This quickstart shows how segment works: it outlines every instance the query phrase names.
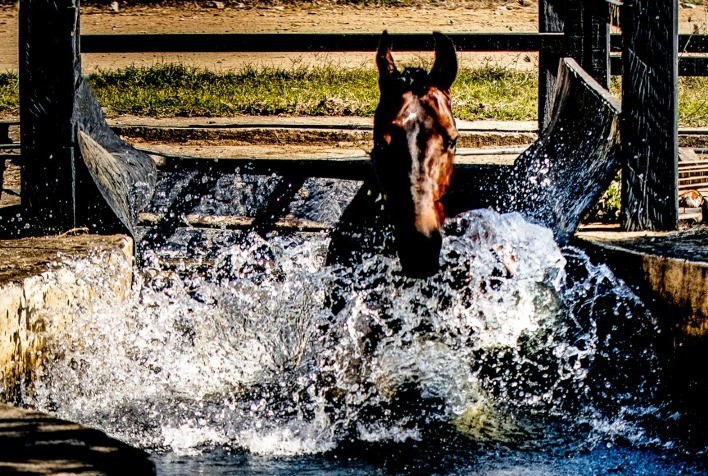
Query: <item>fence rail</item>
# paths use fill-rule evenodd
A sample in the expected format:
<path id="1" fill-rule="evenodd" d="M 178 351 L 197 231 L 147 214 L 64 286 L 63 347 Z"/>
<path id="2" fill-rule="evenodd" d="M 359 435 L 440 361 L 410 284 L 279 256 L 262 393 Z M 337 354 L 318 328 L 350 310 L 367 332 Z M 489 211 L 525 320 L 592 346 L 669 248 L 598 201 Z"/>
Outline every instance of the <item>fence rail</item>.
<path id="1" fill-rule="evenodd" d="M 184 53 L 215 52 L 327 52 L 374 51 L 378 45 L 379 33 L 283 33 L 247 34 L 227 33 L 227 34 L 95 34 L 81 35 L 81 49 L 83 53 L 134 53 L 157 52 L 165 53 L 176 52 Z M 563 54 L 566 39 L 563 33 L 450 33 L 450 37 L 459 51 L 472 52 L 536 52 L 543 50 L 552 54 Z M 708 35 L 679 35 L 679 52 L 692 54 L 679 58 L 679 74 L 685 76 L 708 76 L 708 55 L 693 55 L 708 52 Z M 398 51 L 420 51 L 433 49 L 433 37 L 428 34 L 394 34 L 393 36 Z M 621 35 L 613 34 L 610 41 L 612 55 L 611 62 L 612 74 L 621 74 L 621 59 L 615 54 L 621 51 Z"/>
<path id="2" fill-rule="evenodd" d="M 323 52 L 376 51 L 380 37 L 380 33 L 266 33 L 250 34 L 229 33 L 223 34 L 97 34 L 81 35 L 81 49 L 82 53 L 205 52 Z M 564 39 L 562 33 L 494 33 L 490 34 L 478 33 L 447 34 L 452 40 L 459 51 L 509 51 L 530 52 L 545 48 L 558 53 L 563 51 Z M 397 51 L 415 51 L 432 50 L 435 44 L 431 34 L 391 34 Z"/>

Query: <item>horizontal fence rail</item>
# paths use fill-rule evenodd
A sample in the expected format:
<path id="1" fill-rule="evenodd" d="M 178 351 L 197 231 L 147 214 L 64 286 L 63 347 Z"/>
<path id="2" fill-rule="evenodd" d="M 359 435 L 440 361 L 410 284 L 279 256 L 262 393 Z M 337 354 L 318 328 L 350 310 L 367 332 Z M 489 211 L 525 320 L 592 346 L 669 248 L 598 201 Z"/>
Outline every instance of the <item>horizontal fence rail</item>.
<path id="1" fill-rule="evenodd" d="M 81 35 L 81 49 L 83 53 L 134 53 L 157 52 L 165 53 L 232 52 L 325 52 L 376 51 L 380 34 L 368 33 L 288 33 L 242 34 L 97 34 Z M 565 37 L 563 33 L 450 33 L 450 37 L 458 50 L 465 52 L 537 52 L 541 50 L 561 55 L 565 48 Z M 708 76 L 708 55 L 700 54 L 708 52 L 708 35 L 679 35 L 679 53 L 689 53 L 679 58 L 679 74 L 683 76 Z M 419 51 L 432 50 L 434 46 L 432 34 L 393 34 L 393 40 L 397 51 Z M 621 74 L 621 60 L 617 55 L 621 50 L 621 35 L 613 34 L 610 41 L 611 59 L 611 74 Z"/>
<path id="2" fill-rule="evenodd" d="M 678 49 L 679 53 L 708 53 L 708 35 L 696 34 L 680 34 L 678 40 Z M 612 34 L 610 40 L 610 48 L 611 52 L 621 52 L 622 48 L 622 39 L 620 34 Z"/>
<path id="3" fill-rule="evenodd" d="M 81 52 L 86 53 L 131 53 L 154 52 L 320 52 L 375 51 L 378 45 L 380 33 L 285 33 L 241 34 L 101 34 L 81 35 Z M 560 53 L 563 49 L 563 33 L 510 33 L 484 34 L 452 33 L 448 35 L 459 51 L 509 51 L 532 52 L 544 48 Z M 391 34 L 396 51 L 417 51 L 432 50 L 434 46 L 433 36 L 429 34 Z"/>

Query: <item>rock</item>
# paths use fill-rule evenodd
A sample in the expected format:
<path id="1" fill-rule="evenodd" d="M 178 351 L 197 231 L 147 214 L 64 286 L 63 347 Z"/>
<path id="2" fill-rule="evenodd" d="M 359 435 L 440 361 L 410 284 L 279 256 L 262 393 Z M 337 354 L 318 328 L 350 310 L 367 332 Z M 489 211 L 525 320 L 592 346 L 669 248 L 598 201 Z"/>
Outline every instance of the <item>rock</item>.
<path id="1" fill-rule="evenodd" d="M 73 313 L 78 303 L 89 312 L 97 302 L 123 303 L 127 297 L 132 285 L 132 240 L 126 236 L 102 237 L 85 235 L 55 237 L 51 239 L 32 238 L 2 242 L 2 257 L 14 271 L 0 273 L 0 395 L 4 401 L 16 401 L 20 387 L 32 382 L 34 373 L 41 365 L 44 358 L 45 333 L 57 327 L 70 326 L 73 321 Z"/>

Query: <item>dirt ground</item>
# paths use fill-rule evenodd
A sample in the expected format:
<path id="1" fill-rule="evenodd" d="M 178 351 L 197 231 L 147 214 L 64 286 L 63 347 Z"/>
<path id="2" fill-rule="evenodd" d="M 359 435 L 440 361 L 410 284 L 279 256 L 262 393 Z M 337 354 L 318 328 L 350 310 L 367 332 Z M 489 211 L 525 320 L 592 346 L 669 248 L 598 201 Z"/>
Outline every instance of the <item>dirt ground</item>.
<path id="1" fill-rule="evenodd" d="M 118 12 L 112 11 L 107 0 L 105 8 L 87 7 L 82 10 L 81 25 L 83 33 L 185 33 L 332 32 L 379 32 L 387 28 L 392 33 L 441 31 L 450 32 L 533 32 L 538 30 L 536 1 L 514 2 L 500 2 L 497 6 L 481 8 L 462 3 L 457 6 L 435 5 L 401 8 L 326 4 L 285 5 L 257 8 L 224 6 L 221 2 L 210 3 L 208 7 L 190 4 L 179 7 L 169 6 L 144 6 L 122 7 L 118 2 Z M 147 65 L 159 62 L 178 62 L 218 70 L 234 69 L 244 65 L 289 66 L 295 63 L 313 64 L 325 61 L 346 66 L 358 66 L 372 63 L 371 52 L 332 54 L 271 53 L 244 54 L 222 53 L 176 54 L 87 54 L 83 56 L 84 71 L 88 73 L 97 69 L 121 68 L 130 65 Z M 17 7 L 0 7 L 0 71 L 18 71 L 17 39 Z M 498 54 L 461 54 L 461 64 L 466 67 L 489 63 L 518 68 L 533 68 L 537 65 L 535 55 L 514 53 Z M 708 2 L 702 6 L 680 9 L 680 29 L 682 33 L 706 32 L 708 21 Z M 398 60 L 404 63 L 419 54 L 399 55 Z"/>

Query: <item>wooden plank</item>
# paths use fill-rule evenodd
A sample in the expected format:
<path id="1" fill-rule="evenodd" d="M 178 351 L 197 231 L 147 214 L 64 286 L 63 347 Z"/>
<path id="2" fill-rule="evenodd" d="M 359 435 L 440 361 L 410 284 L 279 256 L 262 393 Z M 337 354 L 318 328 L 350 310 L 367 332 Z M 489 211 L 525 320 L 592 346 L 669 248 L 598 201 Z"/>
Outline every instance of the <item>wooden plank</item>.
<path id="1" fill-rule="evenodd" d="M 274 34 L 250 33 L 245 34 L 228 33 L 220 34 L 81 34 L 81 50 L 85 53 L 194 52 L 255 52 L 370 51 L 377 48 L 379 33 L 352 33 L 332 34 L 310 33 L 278 33 Z M 564 51 L 563 23 L 560 17 L 563 11 L 552 1 L 546 0 L 546 5 L 539 1 L 540 12 L 546 29 L 540 33 L 447 33 L 459 51 L 478 51 L 483 52 L 506 51 L 532 52 L 544 49 L 560 53 Z M 391 34 L 397 40 L 397 51 L 413 51 L 432 50 L 433 44 L 429 34 Z M 708 53 L 708 34 L 681 34 L 679 38 L 679 51 L 686 53 Z M 623 51 L 621 34 L 610 34 L 610 50 L 617 53 Z"/>
<path id="2" fill-rule="evenodd" d="M 259 175 L 282 175 L 299 176 L 304 174 L 308 176 L 340 179 L 363 180 L 370 178 L 373 172 L 369 159 L 365 157 L 348 159 L 255 159 L 230 158 L 226 159 L 197 158 L 185 156 L 163 155 L 165 159 L 158 168 L 162 171 L 177 171 L 194 170 L 210 174 L 218 174 L 239 172 L 244 174 Z"/>
<path id="3" fill-rule="evenodd" d="M 679 58 L 678 69 L 678 76 L 694 76 L 703 77 L 708 76 L 708 55 L 701 55 L 699 56 L 684 56 Z M 622 60 L 621 56 L 612 55 L 610 59 L 610 69 L 612 75 L 621 75 L 623 70 L 622 65 Z"/>
<path id="4" fill-rule="evenodd" d="M 10 144 L 13 142 L 10 137 L 9 135 L 9 131 L 11 123 L 7 122 L 0 122 L 0 144 Z"/>
<path id="5" fill-rule="evenodd" d="M 161 52 L 325 52 L 350 51 L 375 51 L 378 45 L 380 33 L 271 33 L 249 34 L 229 33 L 227 34 L 93 34 L 81 35 L 81 49 L 83 53 L 128 53 Z M 524 51 L 533 52 L 542 49 L 559 53 L 563 49 L 563 36 L 559 31 L 554 34 L 534 33 L 447 33 L 458 51 Z M 398 51 L 424 51 L 433 50 L 434 46 L 433 36 L 429 34 L 391 34 Z"/>
<path id="6" fill-rule="evenodd" d="M 604 88 L 608 89 L 609 83 L 610 19 L 610 9 L 607 3 L 601 1 L 585 2 L 584 31 L 584 41 L 581 66 Z"/>
<path id="7" fill-rule="evenodd" d="M 78 39 L 78 9 L 77 0 L 21 0 L 19 9 L 20 101 L 23 205 L 31 222 L 43 231 L 56 232 L 76 227 L 75 171 L 76 137 L 75 124 L 72 119 L 74 102 L 74 86 L 80 79 L 80 63 Z"/>
<path id="8" fill-rule="evenodd" d="M 680 34 L 678 37 L 678 51 L 682 53 L 708 53 L 708 35 L 704 34 Z M 616 33 L 611 35 L 610 42 L 610 46 L 611 52 L 617 53 L 622 52 L 622 35 Z"/>
<path id="9" fill-rule="evenodd" d="M 625 4 L 621 11 L 624 35 L 623 52 L 623 80 L 621 132 L 624 158 L 622 196 L 622 220 L 624 228 L 630 231 L 641 230 L 672 230 L 676 228 L 678 217 L 678 184 L 677 180 L 678 158 L 677 107 L 678 71 L 678 0 L 657 1 L 651 0 L 636 0 L 630 4 Z"/>
<path id="10" fill-rule="evenodd" d="M 558 239 L 563 240 L 575 230 L 581 218 L 607 188 L 619 168 L 619 103 L 572 59 L 566 58 L 561 62 L 552 112 L 553 120 L 545 132 L 517 159 L 512 167 L 490 169 L 488 174 L 482 169 L 465 179 L 464 174 L 453 174 L 454 188 L 446 199 L 446 211 L 451 201 L 455 206 L 450 213 L 459 212 L 465 206 L 478 208 L 491 206 L 499 211 L 518 211 L 531 221 L 551 228 Z"/>
<path id="11" fill-rule="evenodd" d="M 559 61 L 562 55 L 557 51 L 552 50 L 544 45 L 539 51 L 538 111 L 539 132 L 543 132 L 551 121 L 551 112 L 552 106 L 549 101 L 553 98 Z M 539 31 L 543 34 L 562 34 L 564 27 L 564 0 L 539 0 Z"/>
<path id="12" fill-rule="evenodd" d="M 90 230 L 104 232 L 133 231 L 132 222 L 136 210 L 147 203 L 155 183 L 155 167 L 151 158 L 132 149 L 113 133 L 105 122 L 99 105 L 81 74 L 79 8 L 79 0 L 22 0 L 20 11 L 20 111 L 22 202 L 34 232 L 53 233 L 86 225 Z"/>
<path id="13" fill-rule="evenodd" d="M 135 235 L 134 223 L 137 211 L 142 209 L 148 204 L 156 183 L 156 166 L 151 157 L 133 148 L 116 135 L 105 121 L 101 108 L 87 82 L 83 79 L 76 85 L 74 120 L 77 125 L 77 134 L 80 138 L 80 159 L 77 164 L 77 176 L 79 180 L 76 192 L 77 200 L 77 216 L 81 223 L 90 229 L 103 232 L 128 232 Z"/>
<path id="14" fill-rule="evenodd" d="M 194 227 L 213 228 L 228 230 L 248 229 L 256 225 L 257 220 L 253 217 L 214 215 L 188 214 L 181 220 L 183 225 Z M 274 221 L 273 226 L 275 229 L 282 230 L 316 232 L 329 230 L 331 226 L 319 222 L 291 217 L 282 217 Z M 139 213 L 139 225 L 144 226 L 153 226 L 164 220 L 166 216 L 155 213 Z"/>
<path id="15" fill-rule="evenodd" d="M 702 55 L 700 56 L 683 56 L 679 58 L 678 73 L 679 76 L 708 76 L 708 55 Z"/>

